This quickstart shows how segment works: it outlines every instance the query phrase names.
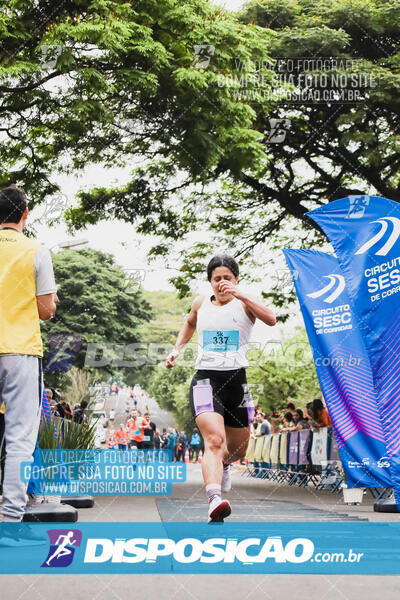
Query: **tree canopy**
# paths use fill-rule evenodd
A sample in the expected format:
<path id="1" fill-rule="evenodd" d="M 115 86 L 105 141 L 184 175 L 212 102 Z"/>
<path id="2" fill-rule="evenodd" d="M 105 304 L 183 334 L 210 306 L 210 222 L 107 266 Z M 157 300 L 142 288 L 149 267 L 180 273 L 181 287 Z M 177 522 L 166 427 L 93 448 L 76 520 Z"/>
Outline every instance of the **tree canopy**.
<path id="1" fill-rule="evenodd" d="M 66 0 L 60 3 L 42 0 L 33 3 L 26 0 L 1 1 L 0 42 L 2 50 L 0 62 L 0 107 L 2 135 L 0 184 L 23 182 L 33 205 L 58 189 L 51 175 L 58 172 L 75 172 L 89 164 L 100 163 L 107 166 L 136 165 L 146 160 L 147 167 L 135 172 L 129 185 L 120 190 L 105 190 L 82 196 L 82 207 L 70 215 L 71 221 L 77 225 L 110 216 L 130 220 L 153 213 L 161 213 L 167 222 L 175 222 L 173 213 L 164 202 L 181 185 L 167 184 L 181 169 L 188 181 L 195 177 L 204 179 L 217 168 L 221 160 L 228 161 L 232 169 L 238 172 L 258 160 L 264 153 L 252 125 L 255 115 L 250 106 L 233 101 L 227 91 L 218 88 L 216 71 L 196 68 L 195 45 L 212 45 L 215 49 L 214 63 L 221 73 L 229 69 L 232 55 L 244 60 L 264 57 L 267 35 L 264 30 L 238 22 L 236 18 L 206 0 L 137 0 L 130 2 L 119 0 Z M 157 189 L 156 176 L 164 193 Z M 156 161 L 152 168 L 148 162 Z"/>
<path id="2" fill-rule="evenodd" d="M 177 257 L 182 272 L 174 280 L 182 295 L 190 292 L 190 280 L 204 268 L 204 262 L 216 244 L 223 246 L 239 259 L 256 259 L 256 250 L 266 244 L 275 249 L 295 239 L 296 245 L 313 246 L 324 239 L 305 215 L 311 208 L 347 195 L 374 193 L 400 201 L 399 155 L 400 81 L 400 6 L 397 0 L 260 0 L 247 3 L 241 13 L 230 13 L 205 0 L 68 0 L 56 5 L 48 0 L 12 0 L 1 2 L 0 41 L 1 186 L 13 182 L 24 185 L 34 206 L 56 192 L 55 174 L 75 172 L 97 163 L 109 167 L 126 165 L 133 169 L 128 184 L 82 190 L 65 214 L 70 228 L 79 229 L 103 219 L 121 219 L 135 224 L 139 232 L 161 236 L 151 255 L 172 253 L 171 242 L 181 241 L 192 229 L 201 228 L 211 236 Z M 335 93 L 319 102 L 314 94 L 288 99 L 284 91 L 325 91 Z M 288 298 L 278 292 L 274 302 L 282 305 Z M 331 62 L 328 69 L 317 58 Z M 356 87 L 357 98 L 349 93 Z"/>
<path id="3" fill-rule="evenodd" d="M 130 360 L 128 345 L 144 341 L 140 334 L 140 327 L 143 322 L 149 321 L 152 316 L 151 306 L 144 298 L 141 289 L 129 293 L 125 293 L 125 275 L 121 267 L 115 264 L 113 256 L 92 249 L 74 250 L 67 249 L 53 255 L 55 277 L 61 288 L 59 294 L 60 300 L 55 317 L 41 325 L 46 347 L 50 352 L 44 368 L 50 373 L 59 371 L 60 362 L 71 356 L 71 365 L 81 368 L 85 365 L 97 368 L 104 376 L 124 370 L 123 360 Z M 88 344 L 97 344 L 97 349 L 92 345 L 92 355 L 88 350 Z M 128 371 L 135 369 L 131 366 Z"/>

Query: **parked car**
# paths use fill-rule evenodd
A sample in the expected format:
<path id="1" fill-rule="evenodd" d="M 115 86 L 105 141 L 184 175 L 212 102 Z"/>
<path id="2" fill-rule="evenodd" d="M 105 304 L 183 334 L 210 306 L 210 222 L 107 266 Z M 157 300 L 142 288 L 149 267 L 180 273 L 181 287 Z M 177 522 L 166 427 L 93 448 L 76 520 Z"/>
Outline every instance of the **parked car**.
<path id="1" fill-rule="evenodd" d="M 92 414 L 92 420 L 96 420 L 101 424 L 103 428 L 108 427 L 108 419 L 105 411 L 103 410 L 95 410 Z"/>
<path id="2" fill-rule="evenodd" d="M 107 438 L 107 433 L 105 428 L 100 424 L 96 427 L 95 435 L 99 437 L 101 443 L 105 443 Z"/>
<path id="3" fill-rule="evenodd" d="M 106 443 L 106 429 L 101 425 L 103 424 L 99 423 L 95 431 L 95 441 L 94 439 L 95 448 L 100 448 L 102 444 Z"/>

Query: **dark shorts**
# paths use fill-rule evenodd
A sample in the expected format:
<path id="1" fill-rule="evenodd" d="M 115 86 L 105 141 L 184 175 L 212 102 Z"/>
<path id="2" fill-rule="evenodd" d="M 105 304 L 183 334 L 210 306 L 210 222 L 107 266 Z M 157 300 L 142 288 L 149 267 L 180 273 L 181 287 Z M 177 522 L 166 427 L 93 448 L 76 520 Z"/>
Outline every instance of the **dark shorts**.
<path id="1" fill-rule="evenodd" d="M 193 398 L 193 388 L 196 384 L 198 380 L 209 379 L 213 392 L 213 411 L 222 415 L 224 419 L 224 424 L 230 427 L 239 428 L 247 427 L 249 423 L 248 410 L 243 401 L 244 395 L 243 384 L 247 384 L 246 375 L 246 370 L 243 368 L 239 369 L 223 371 L 209 370 L 198 370 L 193 377 L 190 388 L 190 407 L 194 420 L 196 415 Z"/>

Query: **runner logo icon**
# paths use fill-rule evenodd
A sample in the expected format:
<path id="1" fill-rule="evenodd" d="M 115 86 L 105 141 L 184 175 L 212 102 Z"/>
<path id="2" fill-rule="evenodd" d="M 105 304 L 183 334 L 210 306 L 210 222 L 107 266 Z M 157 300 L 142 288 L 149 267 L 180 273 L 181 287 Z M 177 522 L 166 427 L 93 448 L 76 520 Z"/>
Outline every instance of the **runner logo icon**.
<path id="1" fill-rule="evenodd" d="M 365 213 L 367 207 L 370 203 L 370 196 L 349 196 L 349 208 L 347 213 L 346 218 L 353 219 L 359 219 L 363 217 Z"/>
<path id="2" fill-rule="evenodd" d="M 49 537 L 50 545 L 48 554 L 44 562 L 40 567 L 67 567 L 72 563 L 74 556 L 75 548 L 80 546 L 82 539 L 82 533 L 80 530 L 58 529 L 48 530 L 47 533 Z"/>
<path id="3" fill-rule="evenodd" d="M 327 303 L 331 303 L 338 298 L 343 291 L 345 287 L 345 281 L 343 275 L 334 274 L 330 274 L 323 277 L 330 280 L 326 286 L 319 290 L 313 293 L 307 294 L 307 296 L 314 299 L 319 298 L 329 292 L 334 288 L 333 290 L 323 301 Z"/>
<path id="4" fill-rule="evenodd" d="M 388 222 L 392 223 L 393 227 L 390 235 L 384 244 L 379 250 L 375 252 L 375 255 L 386 256 L 398 239 L 400 235 L 400 219 L 395 217 L 384 217 L 372 222 L 381 224 L 381 230 L 365 243 L 359 249 L 355 254 L 358 255 L 366 253 L 369 249 L 379 242 L 386 234 L 388 227 Z"/>

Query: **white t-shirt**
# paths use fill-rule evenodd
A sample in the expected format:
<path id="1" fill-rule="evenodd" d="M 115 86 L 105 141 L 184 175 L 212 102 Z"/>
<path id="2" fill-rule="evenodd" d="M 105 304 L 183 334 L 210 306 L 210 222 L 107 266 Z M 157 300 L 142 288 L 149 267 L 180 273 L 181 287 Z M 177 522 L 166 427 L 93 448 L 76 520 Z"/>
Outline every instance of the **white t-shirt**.
<path id="1" fill-rule="evenodd" d="M 44 245 L 39 245 L 36 251 L 34 262 L 34 271 L 36 283 L 36 296 L 46 295 L 57 291 L 54 275 L 53 265 L 50 252 Z"/>

